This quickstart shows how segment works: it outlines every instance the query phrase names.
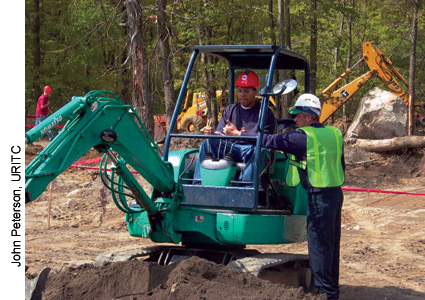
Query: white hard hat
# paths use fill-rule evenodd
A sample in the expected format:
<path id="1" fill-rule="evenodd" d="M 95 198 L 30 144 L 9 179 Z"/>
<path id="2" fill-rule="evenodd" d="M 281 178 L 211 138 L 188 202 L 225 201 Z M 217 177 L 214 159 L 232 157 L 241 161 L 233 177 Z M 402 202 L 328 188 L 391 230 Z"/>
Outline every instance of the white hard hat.
<path id="1" fill-rule="evenodd" d="M 295 103 L 295 106 L 294 106 L 289 109 L 289 113 L 292 114 L 298 114 L 303 112 L 306 113 L 316 114 L 316 115 L 320 116 L 321 109 L 321 105 L 320 101 L 318 97 L 314 95 L 309 93 L 305 93 L 300 96 Z"/>

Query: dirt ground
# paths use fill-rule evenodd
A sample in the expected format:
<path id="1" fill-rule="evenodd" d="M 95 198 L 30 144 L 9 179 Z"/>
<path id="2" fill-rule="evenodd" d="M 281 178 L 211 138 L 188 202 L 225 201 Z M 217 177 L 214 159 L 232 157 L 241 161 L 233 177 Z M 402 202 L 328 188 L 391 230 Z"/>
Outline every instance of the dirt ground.
<path id="1" fill-rule="evenodd" d="M 96 170 L 70 168 L 58 177 L 37 200 L 26 205 L 26 263 L 28 275 L 36 274 L 47 266 L 52 268 L 43 299 L 190 299 L 320 299 L 297 289 L 269 283 L 245 274 L 239 274 L 225 267 L 197 258 L 164 267 L 145 262 L 128 262 L 116 263 L 106 267 L 95 267 L 91 264 L 99 253 L 144 247 L 152 244 L 149 240 L 130 237 L 127 230 L 123 213 L 116 208 L 99 179 Z M 386 299 L 390 300 L 425 299 L 425 197 L 397 194 L 372 193 L 345 191 L 342 218 L 341 266 L 340 270 L 341 300 L 365 300 Z M 359 153 L 347 149 L 347 179 L 344 186 L 425 194 L 425 176 L 423 152 L 405 152 L 400 154 L 382 155 Z M 265 252 L 307 253 L 306 243 L 288 245 L 248 246 Z M 44 145 L 33 145 L 26 148 L 26 162 L 30 161 Z M 97 153 L 91 151 L 81 159 L 99 157 Z M 53 200 L 49 210 L 49 199 Z"/>

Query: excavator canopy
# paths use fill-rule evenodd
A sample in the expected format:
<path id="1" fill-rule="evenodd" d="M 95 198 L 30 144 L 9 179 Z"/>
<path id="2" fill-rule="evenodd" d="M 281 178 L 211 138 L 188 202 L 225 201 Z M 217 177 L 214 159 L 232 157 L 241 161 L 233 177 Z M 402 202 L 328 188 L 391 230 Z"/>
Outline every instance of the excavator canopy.
<path id="1" fill-rule="evenodd" d="M 227 60 L 231 65 L 233 69 L 242 69 L 246 68 L 253 69 L 269 69 L 271 58 L 279 47 L 270 45 L 206 45 L 208 46 L 200 45 L 193 48 L 202 53 L 209 54 L 221 57 Z M 275 67 L 277 69 L 283 69 L 308 70 L 308 63 L 307 58 L 296 52 L 280 48 Z"/>

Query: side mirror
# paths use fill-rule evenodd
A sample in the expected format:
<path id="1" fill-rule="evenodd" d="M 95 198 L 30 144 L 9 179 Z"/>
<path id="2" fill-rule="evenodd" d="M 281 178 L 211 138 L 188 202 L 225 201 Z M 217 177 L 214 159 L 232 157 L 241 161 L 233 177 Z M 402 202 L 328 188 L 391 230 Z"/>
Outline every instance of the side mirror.
<path id="1" fill-rule="evenodd" d="M 280 95 L 287 94 L 293 91 L 297 86 L 297 81 L 292 79 L 287 79 L 289 80 L 285 80 L 278 83 L 274 86 L 271 93 L 270 94 L 274 96 Z"/>

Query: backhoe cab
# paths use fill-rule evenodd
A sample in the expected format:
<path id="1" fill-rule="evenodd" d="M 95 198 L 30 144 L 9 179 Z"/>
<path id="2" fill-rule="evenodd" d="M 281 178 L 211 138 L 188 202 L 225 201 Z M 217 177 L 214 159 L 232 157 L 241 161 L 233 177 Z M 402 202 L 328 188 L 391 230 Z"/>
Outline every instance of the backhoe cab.
<path id="1" fill-rule="evenodd" d="M 212 55 L 224 62 L 228 69 L 229 102 L 234 103 L 234 91 L 235 73 L 248 69 L 254 70 L 262 77 L 261 107 L 258 125 L 258 135 L 251 137 L 231 137 L 232 140 L 243 140 L 255 143 L 253 182 L 241 187 L 233 175 L 222 184 L 222 175 L 215 176 L 216 181 L 201 185 L 193 177 L 199 149 L 183 149 L 170 151 L 171 139 L 229 139 L 229 137 L 218 135 L 183 134 L 167 132 L 161 158 L 157 145 L 149 135 L 133 108 L 122 103 L 117 96 L 107 91 L 93 91 L 82 97 L 73 97 L 69 103 L 36 127 L 26 133 L 26 142 L 31 143 L 41 136 L 52 123 L 65 119 L 69 120 L 59 134 L 26 168 L 26 202 L 31 201 L 39 196 L 48 184 L 52 180 L 93 147 L 104 154 L 100 170 L 102 180 L 110 190 L 115 204 L 125 213 L 129 231 L 132 236 L 149 237 L 153 242 L 182 244 L 174 247 L 162 246 L 152 251 L 148 259 L 164 264 L 192 255 L 196 255 L 225 264 L 242 271 L 251 272 L 261 277 L 271 269 L 280 273 L 288 268 L 295 272 L 299 284 L 308 287 L 310 283 L 308 256 L 304 255 L 284 254 L 262 254 L 257 251 L 243 249 L 247 244 L 277 244 L 304 241 L 306 237 L 307 194 L 301 186 L 288 186 L 285 182 L 289 159 L 286 153 L 275 151 L 268 157 L 267 168 L 263 171 L 259 168 L 262 157 L 261 143 L 269 97 L 292 91 L 297 85 L 294 80 L 287 80 L 278 84 L 272 81 L 279 70 L 289 70 L 302 79 L 298 85 L 309 91 L 309 68 L 307 59 L 300 54 L 274 46 L 253 45 L 249 46 L 195 46 L 190 59 L 170 124 L 170 128 L 175 128 L 186 94 L 195 63 L 200 54 Z M 153 187 L 150 196 L 145 192 L 134 175 L 134 171 L 144 177 Z M 282 125 L 293 123 L 287 120 L 277 120 Z M 107 170 L 111 162 L 113 168 Z"/>

